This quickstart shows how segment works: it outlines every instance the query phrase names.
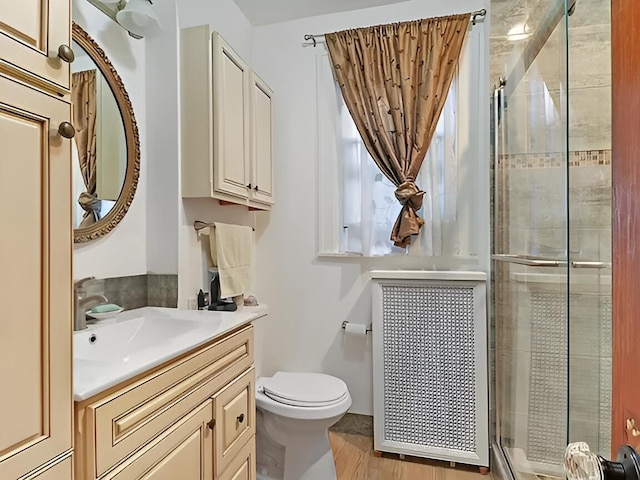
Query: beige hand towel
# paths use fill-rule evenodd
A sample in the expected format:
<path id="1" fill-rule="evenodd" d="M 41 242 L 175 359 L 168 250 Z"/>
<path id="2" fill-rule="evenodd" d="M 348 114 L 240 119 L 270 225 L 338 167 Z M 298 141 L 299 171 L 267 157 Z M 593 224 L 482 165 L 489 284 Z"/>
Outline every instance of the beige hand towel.
<path id="1" fill-rule="evenodd" d="M 243 294 L 248 291 L 251 285 L 251 266 L 253 243 L 253 229 L 249 227 L 219 223 L 215 223 L 214 234 L 210 236 L 212 257 L 216 255 L 220 281 L 221 297 L 228 298 Z"/>
<path id="2" fill-rule="evenodd" d="M 204 238 L 200 241 L 205 245 L 205 249 L 207 256 L 208 268 L 217 267 L 217 252 L 215 236 L 214 229 L 213 227 L 205 227 L 198 231 L 199 236 Z"/>

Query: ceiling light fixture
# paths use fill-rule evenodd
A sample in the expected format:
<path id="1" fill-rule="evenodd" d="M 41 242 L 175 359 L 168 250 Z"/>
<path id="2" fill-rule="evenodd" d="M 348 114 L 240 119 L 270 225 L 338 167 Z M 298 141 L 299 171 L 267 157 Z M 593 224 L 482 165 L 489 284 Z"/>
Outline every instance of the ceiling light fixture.
<path id="1" fill-rule="evenodd" d="M 128 31 L 129 35 L 136 39 L 140 39 L 148 35 L 158 32 L 160 29 L 160 23 L 153 9 L 153 0 L 86 0 Z"/>

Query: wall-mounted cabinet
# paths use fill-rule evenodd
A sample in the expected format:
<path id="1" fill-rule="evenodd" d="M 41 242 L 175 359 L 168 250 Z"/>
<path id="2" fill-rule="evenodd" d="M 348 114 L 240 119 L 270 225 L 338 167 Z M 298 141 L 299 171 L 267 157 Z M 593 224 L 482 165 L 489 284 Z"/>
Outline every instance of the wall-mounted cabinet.
<path id="1" fill-rule="evenodd" d="M 219 34 L 211 31 L 208 25 L 181 30 L 181 136 L 182 196 L 186 198 L 212 198 L 257 209 L 268 210 L 273 203 L 272 126 L 272 112 L 273 92 L 250 68 Z"/>

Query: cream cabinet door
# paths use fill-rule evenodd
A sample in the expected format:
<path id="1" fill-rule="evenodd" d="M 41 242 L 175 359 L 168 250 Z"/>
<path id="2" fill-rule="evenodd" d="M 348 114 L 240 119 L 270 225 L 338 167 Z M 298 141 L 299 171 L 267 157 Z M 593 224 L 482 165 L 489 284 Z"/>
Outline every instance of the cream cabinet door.
<path id="1" fill-rule="evenodd" d="M 217 476 L 226 469 L 232 460 L 238 453 L 246 442 L 255 435 L 255 372 L 253 367 L 214 396 L 215 439 L 215 471 Z"/>
<path id="2" fill-rule="evenodd" d="M 248 198 L 250 187 L 250 107 L 249 90 L 250 68 L 231 48 L 218 33 L 213 33 L 213 73 L 214 103 L 213 108 L 214 130 L 214 153 L 213 166 L 214 190 L 243 198 Z"/>
<path id="3" fill-rule="evenodd" d="M 273 135 L 272 128 L 272 113 L 273 91 L 252 71 L 251 78 L 251 93 L 252 141 L 252 196 L 253 200 L 270 205 L 274 203 L 273 196 L 273 175 L 272 142 Z"/>
<path id="4" fill-rule="evenodd" d="M 256 480 L 256 462 L 255 437 L 252 437 L 242 448 L 230 463 L 227 468 L 218 478 L 218 480 Z"/>
<path id="5" fill-rule="evenodd" d="M 104 479 L 115 480 L 213 480 L 213 434 L 209 426 L 213 418 L 213 412 L 212 401 L 208 401 L 188 415 L 149 445 L 112 473 L 107 475 Z"/>
<path id="6" fill-rule="evenodd" d="M 72 448 L 71 320 L 72 316 L 71 265 L 72 231 L 70 210 L 71 200 L 70 162 L 72 141 L 58 135 L 58 125 L 70 119 L 70 105 L 21 84 L 0 76 L 0 219 L 3 233 L 0 239 L 0 383 L 0 479 L 15 479 Z"/>
<path id="7" fill-rule="evenodd" d="M 71 2 L 67 0 L 0 0 L 0 70 L 10 69 L 13 73 L 17 72 L 30 78 L 34 77 L 51 83 L 59 89 L 69 90 L 70 64 L 58 56 L 60 45 L 70 46 L 70 14 Z"/>

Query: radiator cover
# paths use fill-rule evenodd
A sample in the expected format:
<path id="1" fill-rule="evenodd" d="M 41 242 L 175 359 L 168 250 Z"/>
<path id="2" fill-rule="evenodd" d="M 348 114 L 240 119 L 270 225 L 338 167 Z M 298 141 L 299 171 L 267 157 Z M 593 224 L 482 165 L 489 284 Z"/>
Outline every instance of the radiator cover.
<path id="1" fill-rule="evenodd" d="M 480 272 L 378 272 L 373 272 L 374 416 L 374 442 L 376 450 L 485 466 L 489 463 L 486 310 L 485 274 Z"/>

